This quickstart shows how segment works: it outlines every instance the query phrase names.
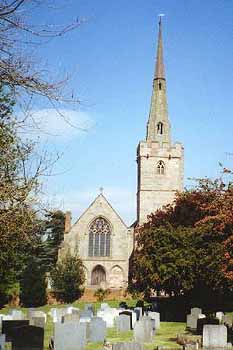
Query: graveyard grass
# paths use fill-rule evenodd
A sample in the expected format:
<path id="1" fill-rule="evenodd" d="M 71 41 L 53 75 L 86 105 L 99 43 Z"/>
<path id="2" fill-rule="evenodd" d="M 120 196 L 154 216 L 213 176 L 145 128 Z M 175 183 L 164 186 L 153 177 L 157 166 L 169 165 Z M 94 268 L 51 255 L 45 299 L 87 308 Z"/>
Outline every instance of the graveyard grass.
<path id="1" fill-rule="evenodd" d="M 178 333 L 185 333 L 186 324 L 178 322 L 161 322 L 161 328 L 157 332 L 154 338 L 152 343 L 145 344 L 145 349 L 151 350 L 158 346 L 165 346 L 174 349 L 181 349 L 181 346 L 176 343 L 176 337 Z M 107 336 L 106 340 L 110 342 L 133 341 L 133 331 L 129 331 L 124 333 L 118 333 L 115 328 L 108 328 L 107 332 Z M 53 333 L 53 329 L 52 318 L 48 316 L 45 331 L 45 345 L 44 350 L 49 350 L 49 340 Z M 85 350 L 97 350 L 103 348 L 103 343 L 88 343 Z M 48 313 L 52 307 L 63 307 L 66 305 L 47 305 L 37 309 Z M 72 305 L 83 310 L 85 302 L 78 302 Z M 112 307 L 118 307 L 119 303 L 118 301 L 108 301 L 108 304 Z M 129 306 L 135 306 L 136 300 L 128 300 L 127 302 Z M 96 302 L 97 303 L 93 303 L 95 309 L 100 308 L 100 303 Z M 6 309 L 1 310 L 1 313 L 8 313 L 9 308 L 4 308 Z M 26 313 L 27 308 L 21 308 L 22 311 Z"/>

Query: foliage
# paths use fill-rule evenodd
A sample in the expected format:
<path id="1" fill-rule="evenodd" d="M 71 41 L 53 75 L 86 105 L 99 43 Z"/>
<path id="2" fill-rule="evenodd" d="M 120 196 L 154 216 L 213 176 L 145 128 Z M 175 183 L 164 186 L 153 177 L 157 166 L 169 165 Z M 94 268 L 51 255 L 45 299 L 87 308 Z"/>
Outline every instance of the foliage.
<path id="1" fill-rule="evenodd" d="M 97 301 L 101 302 L 105 300 L 108 295 L 110 294 L 110 290 L 108 289 L 99 288 L 95 291 L 94 295 L 97 299 Z"/>
<path id="2" fill-rule="evenodd" d="M 27 265 L 23 272 L 21 280 L 21 292 L 20 299 L 23 305 L 27 307 L 37 307 L 46 304 L 46 289 L 45 272 L 43 268 L 35 257 L 31 256 L 28 260 Z"/>
<path id="3" fill-rule="evenodd" d="M 43 264 L 46 266 L 46 270 L 49 271 L 54 267 L 57 261 L 58 257 L 58 251 L 62 242 L 64 238 L 65 220 L 65 214 L 59 210 L 54 211 L 46 213 L 46 219 L 44 225 L 44 235 L 47 237 L 43 244 L 44 254 Z"/>
<path id="4" fill-rule="evenodd" d="M 81 259 L 76 256 L 72 256 L 68 251 L 65 256 L 58 260 L 56 266 L 51 272 L 52 286 L 56 293 L 58 299 L 64 302 L 72 302 L 80 298 L 84 291 L 83 285 L 85 281 L 85 276 L 83 263 L 82 263 Z"/>
<path id="5" fill-rule="evenodd" d="M 170 295 L 183 295 L 192 296 L 197 295 L 201 298 L 216 295 L 224 295 L 224 293 L 233 291 L 233 265 L 232 261 L 233 223 L 233 189 L 231 184 L 224 184 L 222 179 L 212 181 L 205 179 L 200 181 L 196 189 L 177 194 L 174 204 L 169 205 L 149 216 L 148 221 L 138 230 L 136 247 L 132 262 L 131 289 L 143 292 L 149 296 L 153 290 L 164 291 Z"/>

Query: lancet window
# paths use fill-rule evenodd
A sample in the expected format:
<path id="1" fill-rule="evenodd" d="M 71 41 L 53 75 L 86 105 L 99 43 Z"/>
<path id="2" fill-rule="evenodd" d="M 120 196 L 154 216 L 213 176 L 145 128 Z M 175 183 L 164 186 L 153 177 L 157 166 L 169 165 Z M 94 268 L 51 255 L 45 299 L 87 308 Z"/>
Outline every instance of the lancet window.
<path id="1" fill-rule="evenodd" d="M 99 257 L 110 256 L 110 242 L 111 228 L 109 223 L 104 218 L 100 217 L 97 217 L 91 224 L 89 230 L 89 240 L 88 255 L 91 257 L 95 256 Z"/>
<path id="2" fill-rule="evenodd" d="M 157 165 L 157 174 L 162 175 L 166 174 L 165 173 L 165 166 L 164 162 L 160 160 Z"/>
<path id="3" fill-rule="evenodd" d="M 164 129 L 163 131 L 164 127 L 162 122 L 159 122 L 157 125 L 157 134 L 161 134 L 162 136 Z"/>

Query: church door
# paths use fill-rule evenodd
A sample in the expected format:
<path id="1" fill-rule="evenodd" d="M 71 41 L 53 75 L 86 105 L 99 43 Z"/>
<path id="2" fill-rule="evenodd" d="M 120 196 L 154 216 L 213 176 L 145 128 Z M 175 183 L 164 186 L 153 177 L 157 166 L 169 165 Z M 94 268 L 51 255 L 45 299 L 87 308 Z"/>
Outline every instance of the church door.
<path id="1" fill-rule="evenodd" d="M 100 285 L 101 282 L 105 282 L 106 280 L 106 275 L 105 271 L 103 267 L 99 265 L 98 265 L 93 269 L 91 277 L 91 284 L 94 285 Z"/>

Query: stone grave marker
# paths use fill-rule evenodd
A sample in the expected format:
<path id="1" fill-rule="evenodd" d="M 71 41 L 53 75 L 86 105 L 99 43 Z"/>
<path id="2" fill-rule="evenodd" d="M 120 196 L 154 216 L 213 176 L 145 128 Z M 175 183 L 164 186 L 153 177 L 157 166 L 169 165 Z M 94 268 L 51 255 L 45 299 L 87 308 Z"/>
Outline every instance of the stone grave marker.
<path id="1" fill-rule="evenodd" d="M 112 344 L 112 350 L 144 350 L 144 348 L 143 344 L 138 343 L 134 342 L 118 342 L 120 343 L 116 343 Z"/>
<path id="2" fill-rule="evenodd" d="M 103 342 L 106 336 L 106 322 L 101 319 L 102 318 L 97 317 L 93 317 L 90 322 L 89 326 L 90 328 L 89 332 L 89 337 L 88 337 L 91 342 Z"/>
<path id="3" fill-rule="evenodd" d="M 223 319 L 224 314 L 225 313 L 221 311 L 217 311 L 219 312 L 216 312 L 216 318 L 220 320 L 219 321 L 221 324 Z"/>
<path id="4" fill-rule="evenodd" d="M 84 311 L 92 311 L 93 315 L 94 313 L 94 309 L 93 304 L 85 304 L 84 307 Z"/>
<path id="5" fill-rule="evenodd" d="M 197 328 L 197 321 L 198 319 L 196 315 L 189 314 L 188 316 L 187 314 L 187 319 L 186 324 L 188 329 L 192 330 L 196 330 Z"/>
<path id="6" fill-rule="evenodd" d="M 31 317 L 30 320 L 30 325 L 37 327 L 45 328 L 43 327 L 45 327 L 45 318 L 43 317 Z"/>
<path id="7" fill-rule="evenodd" d="M 12 309 L 9 314 L 11 315 L 13 320 L 24 320 L 25 318 L 25 314 L 20 310 Z"/>
<path id="8" fill-rule="evenodd" d="M 34 317 L 37 317 L 44 318 L 44 320 L 45 324 L 47 321 L 47 314 L 44 312 L 39 310 L 29 309 L 28 312 L 28 318 L 30 319 Z"/>
<path id="9" fill-rule="evenodd" d="M 233 323 L 233 316 L 231 315 L 223 315 L 222 319 L 222 323 L 227 325 L 231 327 Z"/>
<path id="10" fill-rule="evenodd" d="M 206 324 L 208 325 L 204 325 L 203 332 L 203 347 L 214 348 L 223 348 L 227 346 L 227 330 L 226 326 L 222 325 L 212 325 Z"/>
<path id="11" fill-rule="evenodd" d="M 196 316 L 197 319 L 200 313 L 201 315 L 202 313 L 202 309 L 195 307 L 193 308 L 191 308 L 191 314 L 192 316 Z"/>
<path id="12" fill-rule="evenodd" d="M 142 308 L 140 307 L 136 307 L 135 309 L 134 307 L 134 313 L 135 311 L 137 318 L 137 322 L 142 316 Z"/>
<path id="13" fill-rule="evenodd" d="M 14 329 L 19 327 L 28 326 L 29 324 L 29 320 L 3 320 L 2 323 L 2 333 L 6 335 L 6 342 L 10 342 L 11 340 L 11 336 Z"/>
<path id="14" fill-rule="evenodd" d="M 116 316 L 116 314 L 114 310 L 110 308 L 103 310 L 98 310 L 97 313 L 97 317 L 99 317 L 103 319 L 106 323 L 108 329 L 109 328 L 114 327 L 114 320 Z"/>
<path id="15" fill-rule="evenodd" d="M 210 318 L 205 318 L 201 319 L 198 319 L 197 322 L 197 327 L 196 332 L 198 335 L 202 335 L 203 333 L 203 329 L 204 325 L 219 325 L 219 321 L 218 319 Z"/>
<path id="16" fill-rule="evenodd" d="M 160 327 L 160 313 L 156 312 L 153 312 L 149 311 L 148 314 L 149 317 L 155 321 L 155 329 L 159 329 Z"/>
<path id="17" fill-rule="evenodd" d="M 5 334 L 0 334 L 0 350 L 5 350 L 5 343 L 6 339 Z"/>
<path id="18" fill-rule="evenodd" d="M 130 319 L 130 328 L 132 331 L 133 327 L 133 322 L 132 317 L 133 319 L 132 312 L 133 311 L 126 310 L 121 312 L 120 311 L 119 316 L 121 315 L 125 315 L 129 317 Z"/>
<path id="19" fill-rule="evenodd" d="M 86 337 L 86 324 L 84 323 L 74 323 L 70 322 L 66 323 L 57 323 L 59 322 L 55 323 L 54 332 L 54 349 L 57 350 L 62 350 L 66 349 L 73 350 L 84 350 L 84 349 L 86 345 L 87 338 Z"/>
<path id="20" fill-rule="evenodd" d="M 63 316 L 62 317 L 61 322 L 63 323 L 70 322 L 74 322 L 78 323 L 80 319 L 80 318 L 79 314 L 67 314 Z"/>
<path id="21" fill-rule="evenodd" d="M 129 315 L 123 314 L 122 313 L 117 317 L 116 318 L 116 328 L 118 332 L 125 332 L 131 330 L 131 317 Z"/>
<path id="22" fill-rule="evenodd" d="M 12 350 L 43 350 L 44 348 L 44 329 L 40 327 L 38 327 L 27 325 L 28 326 L 23 326 L 14 328 L 12 331 L 11 337 L 12 345 Z"/>
<path id="23" fill-rule="evenodd" d="M 134 338 L 136 342 L 141 343 L 147 342 L 148 343 L 152 341 L 152 338 L 153 332 L 151 320 L 149 317 L 145 316 L 144 316 L 137 322 L 136 323 L 134 329 Z"/>
<path id="24" fill-rule="evenodd" d="M 101 303 L 100 309 L 103 310 L 105 310 L 111 307 L 109 305 L 108 303 Z"/>

